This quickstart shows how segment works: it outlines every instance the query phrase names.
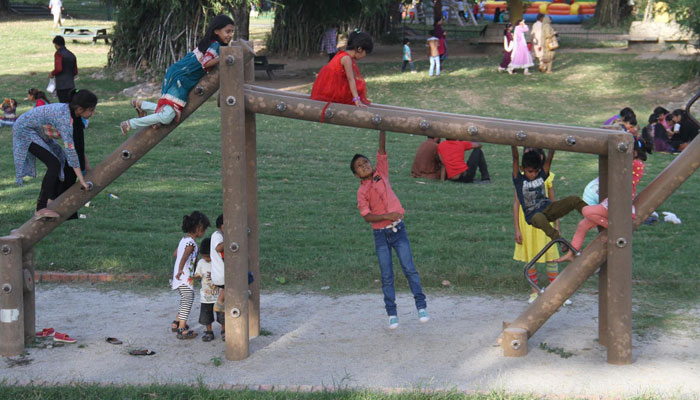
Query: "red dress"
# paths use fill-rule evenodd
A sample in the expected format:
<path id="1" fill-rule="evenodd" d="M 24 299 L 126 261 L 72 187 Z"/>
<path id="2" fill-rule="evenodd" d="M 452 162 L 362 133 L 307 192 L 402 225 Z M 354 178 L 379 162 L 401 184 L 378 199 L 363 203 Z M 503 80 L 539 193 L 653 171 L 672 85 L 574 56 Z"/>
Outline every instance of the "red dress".
<path id="1" fill-rule="evenodd" d="M 354 105 L 353 97 L 343 65 L 341 63 L 341 58 L 350 55 L 344 51 L 339 51 L 330 62 L 321 69 L 313 85 L 311 93 L 311 99 L 316 100 Z M 360 72 L 355 60 L 351 57 L 353 70 L 358 94 L 362 102 L 366 104 L 371 104 L 367 97 L 367 92 L 366 83 Z"/>

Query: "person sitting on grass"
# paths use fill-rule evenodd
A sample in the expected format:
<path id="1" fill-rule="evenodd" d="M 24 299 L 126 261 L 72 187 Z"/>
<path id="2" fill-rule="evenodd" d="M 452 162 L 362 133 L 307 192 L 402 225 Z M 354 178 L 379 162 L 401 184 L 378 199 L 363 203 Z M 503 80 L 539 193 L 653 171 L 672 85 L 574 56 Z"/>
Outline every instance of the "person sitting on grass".
<path id="1" fill-rule="evenodd" d="M 385 147 L 386 137 L 385 131 L 381 131 L 379 137 L 379 148 L 377 154 L 376 169 L 365 155 L 357 154 L 351 159 L 350 168 L 354 175 L 361 180 L 357 193 L 358 208 L 363 219 L 372 225 L 376 252 L 379 262 L 382 287 L 386 311 L 389 317 L 389 329 L 396 329 L 399 325 L 395 297 L 394 278 L 391 249 L 392 247 L 396 252 L 414 298 L 420 322 L 427 322 L 429 317 L 426 307 L 426 298 L 423 293 L 419 275 L 412 260 L 412 255 L 405 225 L 403 219 L 405 212 L 398 198 L 394 193 L 389 182 L 388 169 L 388 158 Z"/>
<path id="2" fill-rule="evenodd" d="M 5 98 L 1 106 L 3 114 L 0 118 L 0 127 L 5 126 L 9 127 L 13 126 L 17 118 L 16 112 L 17 106 L 17 102 L 15 99 Z"/>
<path id="3" fill-rule="evenodd" d="M 120 126 L 122 134 L 126 135 L 131 129 L 146 127 L 158 124 L 167 125 L 174 120 L 178 121 L 182 111 L 187 104 L 189 92 L 205 74 L 219 63 L 219 47 L 228 45 L 233 36 L 234 22 L 229 16 L 219 15 L 212 20 L 204 36 L 193 51 L 186 54 L 184 58 L 170 66 L 166 71 L 162 87 L 161 96 L 157 104 L 141 100 L 136 98 L 131 101 L 131 105 L 135 108 L 139 117 L 121 122 Z M 147 116 L 144 110 L 153 111 L 156 113 Z"/>
<path id="4" fill-rule="evenodd" d="M 569 196 L 556 201 L 550 201 L 545 190 L 545 182 L 549 176 L 554 153 L 554 149 L 549 151 L 544 163 L 536 152 L 524 152 L 521 166 L 519 162 L 519 155 L 517 146 L 511 146 L 512 152 L 513 181 L 518 199 L 523 209 L 525 220 L 528 224 L 543 231 L 552 240 L 560 238 L 560 232 L 550 224 L 566 215 L 575 209 L 580 213 L 587 204 L 578 196 Z"/>
<path id="5" fill-rule="evenodd" d="M 197 263 L 194 278 L 201 279 L 200 300 L 200 310 L 199 323 L 207 328 L 202 337 L 202 341 L 207 342 L 211 341 L 215 338 L 212 327 L 214 320 L 214 312 L 213 307 L 219 294 L 220 289 L 212 283 L 211 274 L 210 238 L 206 238 L 201 241 L 200 254 L 201 258 Z M 224 328 L 224 317 L 223 312 L 216 312 L 216 321 Z"/>
<path id="6" fill-rule="evenodd" d="M 445 177 L 452 182 L 473 183 L 477 170 L 479 171 L 481 178 L 480 183 L 491 183 L 487 166 L 481 143 L 458 140 L 446 140 L 438 145 L 438 152 L 442 165 L 441 176 L 441 180 L 444 181 Z M 465 154 L 467 150 L 472 150 L 468 160 L 465 163 Z"/>
<path id="7" fill-rule="evenodd" d="M 438 152 L 438 146 L 441 139 L 439 138 L 428 136 L 426 140 L 417 149 L 411 171 L 411 176 L 415 178 L 440 179 L 441 171 L 441 164 Z"/>

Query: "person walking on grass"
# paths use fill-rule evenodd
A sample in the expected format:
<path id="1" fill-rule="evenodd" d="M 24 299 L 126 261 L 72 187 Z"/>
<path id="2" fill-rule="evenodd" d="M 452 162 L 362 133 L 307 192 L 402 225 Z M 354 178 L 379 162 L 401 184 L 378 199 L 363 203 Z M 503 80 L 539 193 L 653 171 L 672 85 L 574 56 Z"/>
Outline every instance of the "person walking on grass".
<path id="1" fill-rule="evenodd" d="M 198 334 L 188 328 L 187 323 L 194 299 L 193 281 L 194 277 L 194 271 L 198 253 L 198 247 L 195 239 L 201 238 L 210 224 L 208 218 L 202 213 L 198 211 L 194 211 L 189 215 L 184 215 L 182 223 L 182 230 L 186 235 L 181 239 L 175 252 L 176 261 L 174 265 L 171 286 L 171 290 L 178 290 L 180 297 L 179 306 L 177 315 L 171 326 L 171 331 L 177 333 L 177 338 L 182 340 L 195 338 Z"/>
<path id="2" fill-rule="evenodd" d="M 382 288 L 386 312 L 389 317 L 389 329 L 395 329 L 399 327 L 399 322 L 395 300 L 394 276 L 391 249 L 395 250 L 413 295 L 420 322 L 428 322 L 429 316 L 426 307 L 426 298 L 423 293 L 419 275 L 412 260 L 412 255 L 405 225 L 403 219 L 405 212 L 398 198 L 394 193 L 389 182 L 388 167 L 388 157 L 385 146 L 386 140 L 386 131 L 380 131 L 378 149 L 375 168 L 366 156 L 357 153 L 351 160 L 350 167 L 354 175 L 361 180 L 357 195 L 358 208 L 365 221 L 372 225 L 376 252 L 379 262 Z"/>
<path id="3" fill-rule="evenodd" d="M 541 37 L 542 43 L 542 55 L 540 61 L 540 71 L 548 74 L 551 73 L 553 63 L 556 53 L 555 51 L 559 46 L 556 36 L 556 31 L 552 28 L 550 16 L 545 16 L 542 28 L 542 33 Z"/>
<path id="4" fill-rule="evenodd" d="M 161 96 L 157 104 L 141 100 L 137 98 L 131 100 L 131 104 L 135 109 L 139 117 L 121 122 L 120 126 L 122 134 L 126 135 L 131 129 L 146 127 L 158 124 L 167 125 L 174 120 L 179 121 L 181 113 L 187 103 L 189 92 L 209 70 L 219 64 L 219 47 L 228 45 L 233 36 L 234 22 L 229 16 L 219 15 L 212 20 L 204 36 L 193 51 L 189 52 L 184 58 L 170 66 L 166 71 L 162 86 Z M 146 111 L 154 111 L 154 114 L 146 116 Z"/>
<path id="5" fill-rule="evenodd" d="M 410 42 L 408 38 L 403 39 L 403 63 L 401 69 L 401 73 L 405 72 L 407 64 L 411 66 L 411 73 L 416 73 L 414 62 L 413 63 L 412 58 L 410 46 Z"/>
<path id="6" fill-rule="evenodd" d="M 75 88 L 74 78 L 78 75 L 77 57 L 65 47 L 65 39 L 61 36 L 57 36 L 52 40 L 56 51 L 54 55 L 54 70 L 49 73 L 49 78 L 54 78 L 56 85 L 56 94 L 60 103 L 67 103 L 70 99 L 70 94 Z"/>
<path id="7" fill-rule="evenodd" d="M 534 65 L 530 52 L 528 49 L 525 34 L 528 30 L 528 27 L 522 19 L 515 24 L 514 39 L 514 46 L 510 63 L 507 70 L 509 74 L 513 74 L 514 69 L 524 69 L 524 75 L 530 75 L 529 68 Z"/>
<path id="8" fill-rule="evenodd" d="M 514 45 L 513 36 L 512 32 L 513 28 L 512 24 L 507 23 L 504 29 L 504 52 L 501 64 L 499 65 L 498 70 L 500 72 L 505 72 L 508 68 L 511 61 L 511 57 Z"/>
<path id="9" fill-rule="evenodd" d="M 439 40 L 434 34 L 434 30 L 429 31 L 429 36 L 426 41 L 426 52 L 429 57 L 430 62 L 429 75 L 431 77 L 436 76 L 440 76 L 440 67 L 439 44 Z"/>
<path id="10" fill-rule="evenodd" d="M 83 119 L 89 119 L 94 113 L 98 101 L 96 96 L 86 89 L 71 93 L 70 103 L 56 103 L 33 108 L 20 116 L 13 126 L 13 152 L 17 184 L 22 185 L 24 176 L 36 177 L 36 158 L 46 165 L 46 172 L 43 178 L 35 212 L 35 220 L 60 218 L 58 213 L 48 208 L 49 202 L 57 197 L 74 184 L 77 178 L 84 189 L 89 188 L 84 178 L 81 166 L 81 156 L 84 160 L 84 169 L 90 169 L 84 154 L 84 145 L 76 140 L 83 137 Z M 59 145 L 55 139 L 62 139 L 64 146 Z"/>
<path id="11" fill-rule="evenodd" d="M 54 21 L 53 27 L 56 28 L 62 25 L 62 15 L 63 5 L 61 0 L 50 0 L 49 5 L 48 6 L 53 17 L 53 23 Z"/>

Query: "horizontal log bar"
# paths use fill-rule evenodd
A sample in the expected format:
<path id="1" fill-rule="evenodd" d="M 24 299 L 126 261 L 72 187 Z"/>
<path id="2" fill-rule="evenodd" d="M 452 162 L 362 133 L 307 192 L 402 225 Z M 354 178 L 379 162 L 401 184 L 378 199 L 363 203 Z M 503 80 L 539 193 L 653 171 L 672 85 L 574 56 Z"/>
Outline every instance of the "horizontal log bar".
<path id="1" fill-rule="evenodd" d="M 397 132 L 498 144 L 550 148 L 559 150 L 606 155 L 609 137 L 620 131 L 612 131 L 596 128 L 588 128 L 509 120 L 448 113 L 376 104 L 363 108 L 343 104 L 331 103 L 324 119 L 324 123 Z M 246 108 L 252 112 L 310 121 L 319 121 L 325 102 L 311 100 L 308 95 L 246 85 Z"/>

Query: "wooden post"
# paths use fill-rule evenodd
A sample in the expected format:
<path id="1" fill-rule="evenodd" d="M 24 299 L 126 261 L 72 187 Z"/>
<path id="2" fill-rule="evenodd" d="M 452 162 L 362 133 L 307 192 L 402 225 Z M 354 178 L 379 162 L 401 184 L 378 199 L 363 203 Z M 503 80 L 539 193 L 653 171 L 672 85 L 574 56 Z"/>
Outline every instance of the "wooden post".
<path id="1" fill-rule="evenodd" d="M 0 355 L 7 357 L 20 355 L 24 350 L 23 283 L 22 252 L 21 238 L 15 236 L 0 237 Z"/>
<path id="2" fill-rule="evenodd" d="M 509 327 L 504 329 L 503 334 L 503 338 L 501 345 L 504 351 L 504 356 L 511 357 L 522 357 L 528 354 L 528 349 L 527 344 L 528 338 L 528 334 L 527 330 L 520 328 L 513 328 Z"/>
<path id="3" fill-rule="evenodd" d="M 36 327 L 35 306 L 35 289 L 34 248 L 32 248 L 28 251 L 23 251 L 23 284 L 24 288 L 23 299 L 24 321 L 24 331 L 25 343 L 32 343 L 35 338 Z"/>
<path id="4" fill-rule="evenodd" d="M 244 80 L 244 50 L 241 46 L 231 47 L 221 47 L 220 76 L 222 155 L 223 211 L 224 219 L 223 234 L 224 238 L 226 358 L 230 360 L 241 360 L 249 357 L 249 315 L 247 274 L 248 270 L 248 231 L 246 157 L 245 104 L 243 96 Z"/>
<path id="5" fill-rule="evenodd" d="M 622 133 L 612 136 L 609 142 L 608 171 L 608 194 L 609 202 L 608 215 L 607 262 L 610 267 L 607 271 L 607 322 L 608 326 L 607 347 L 607 361 L 612 364 L 630 364 L 632 360 L 631 315 L 632 243 L 633 222 L 632 217 L 632 175 L 633 153 L 633 137 L 627 133 Z"/>
<path id="6" fill-rule="evenodd" d="M 255 281 L 249 287 L 251 294 L 249 300 L 249 338 L 259 337 L 260 327 L 260 284 L 259 249 L 258 207 L 257 162 L 256 123 L 256 113 L 245 111 L 246 170 L 247 204 L 249 234 L 248 239 L 248 269 L 254 275 Z M 252 57 L 245 65 L 244 70 L 246 83 L 254 83 L 254 61 Z"/>
<path id="7" fill-rule="evenodd" d="M 607 315 L 607 288 L 608 283 L 607 266 L 607 262 L 605 261 L 600 265 L 599 276 L 599 325 L 598 334 L 599 344 L 603 346 L 607 346 L 607 334 L 608 330 Z M 599 202 L 600 202 L 607 197 L 608 189 L 608 155 L 602 156 L 602 154 L 599 158 Z"/>

